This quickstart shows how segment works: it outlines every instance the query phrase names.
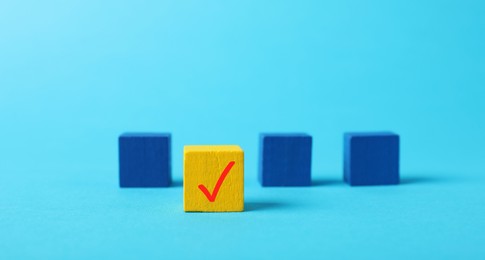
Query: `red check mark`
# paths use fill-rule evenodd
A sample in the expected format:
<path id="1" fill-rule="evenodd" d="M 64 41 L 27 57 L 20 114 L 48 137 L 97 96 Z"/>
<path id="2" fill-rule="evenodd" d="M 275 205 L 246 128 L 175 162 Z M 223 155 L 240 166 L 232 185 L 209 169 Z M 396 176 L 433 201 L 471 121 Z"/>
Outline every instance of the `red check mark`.
<path id="1" fill-rule="evenodd" d="M 223 171 L 217 182 L 213 191 L 212 194 L 211 194 L 205 186 L 201 184 L 198 187 L 204 194 L 210 202 L 214 202 L 221 186 L 229 172 L 235 163 L 234 161 L 230 161 Z"/>

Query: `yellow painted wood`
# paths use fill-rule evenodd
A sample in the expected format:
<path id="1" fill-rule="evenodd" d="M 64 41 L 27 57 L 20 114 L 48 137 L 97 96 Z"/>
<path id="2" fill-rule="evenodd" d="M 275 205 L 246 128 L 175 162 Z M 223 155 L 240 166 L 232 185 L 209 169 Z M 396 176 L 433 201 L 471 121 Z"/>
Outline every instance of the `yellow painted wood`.
<path id="1" fill-rule="evenodd" d="M 184 146 L 184 211 L 212 212 L 226 212 L 243 211 L 244 207 L 244 152 L 238 145 L 217 145 L 209 146 Z M 226 176 L 220 187 L 215 199 L 212 203 L 205 194 L 200 190 L 199 185 L 204 185 L 212 195 L 215 187 L 224 170 L 232 160 L 234 164 Z"/>

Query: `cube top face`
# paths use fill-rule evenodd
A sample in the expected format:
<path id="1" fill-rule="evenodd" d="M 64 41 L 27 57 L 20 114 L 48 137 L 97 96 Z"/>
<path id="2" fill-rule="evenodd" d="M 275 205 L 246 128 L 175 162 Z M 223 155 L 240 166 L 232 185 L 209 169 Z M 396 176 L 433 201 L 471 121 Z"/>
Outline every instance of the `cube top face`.
<path id="1" fill-rule="evenodd" d="M 263 145 L 273 143 L 278 143 L 282 145 L 289 145 L 293 144 L 298 145 L 304 145 L 309 142 L 311 145 L 312 138 L 310 135 L 302 133 L 296 133 L 288 134 L 276 133 L 272 134 L 268 133 L 263 133 L 261 134 L 260 135 L 260 140 Z"/>
<path id="2" fill-rule="evenodd" d="M 195 152 L 243 152 L 243 151 L 240 146 L 236 145 L 186 145 L 188 146 L 184 146 L 184 153 Z"/>
<path id="3" fill-rule="evenodd" d="M 311 167 L 312 145 L 312 136 L 305 134 L 260 134 L 260 141 L 259 173 L 258 178 L 262 186 L 311 186 Z"/>
<path id="4" fill-rule="evenodd" d="M 120 187 L 168 187 L 171 183 L 171 141 L 170 134 L 148 134 L 139 133 L 135 134 L 124 134 L 119 137 L 119 173 Z"/>
<path id="5" fill-rule="evenodd" d="M 398 135 L 392 132 L 388 131 L 382 131 L 378 132 L 349 132 L 344 134 L 345 139 L 350 138 L 359 138 L 359 137 L 363 138 L 367 137 L 371 138 L 384 137 L 390 137 L 394 136 L 395 137 L 399 137 Z"/>
<path id="6" fill-rule="evenodd" d="M 377 185 L 390 185 L 399 183 L 399 135 L 388 132 L 379 132 L 377 133 L 349 133 L 345 135 L 344 173 L 344 179 L 352 186 Z"/>
<path id="7" fill-rule="evenodd" d="M 268 137 L 269 138 L 291 138 L 306 137 L 310 137 L 311 139 L 311 136 L 305 133 L 262 133 L 261 132 L 260 137 L 264 138 Z"/>
<path id="8" fill-rule="evenodd" d="M 244 207 L 244 152 L 239 146 L 231 145 L 222 145 L 218 146 L 184 146 L 184 210 L 188 212 L 232 212 L 243 211 Z"/>
<path id="9" fill-rule="evenodd" d="M 128 132 L 127 133 L 123 133 L 121 136 L 120 134 L 120 138 L 158 138 L 171 138 L 171 134 L 167 133 L 154 133 L 132 132 Z"/>

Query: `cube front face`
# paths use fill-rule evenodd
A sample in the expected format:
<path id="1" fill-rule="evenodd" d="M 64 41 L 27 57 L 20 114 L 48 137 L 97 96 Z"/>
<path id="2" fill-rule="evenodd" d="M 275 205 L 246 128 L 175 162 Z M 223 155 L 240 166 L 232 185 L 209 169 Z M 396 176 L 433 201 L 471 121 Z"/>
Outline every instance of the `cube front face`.
<path id="1" fill-rule="evenodd" d="M 258 178 L 262 186 L 311 186 L 311 167 L 312 145 L 312 137 L 305 134 L 260 134 L 260 141 L 259 173 Z"/>
<path id="2" fill-rule="evenodd" d="M 350 133 L 345 135 L 344 174 L 344 180 L 352 186 L 377 185 L 386 185 L 399 184 L 399 136 L 392 133 Z"/>
<path id="3" fill-rule="evenodd" d="M 243 211 L 244 207 L 244 151 L 238 146 L 229 145 L 225 146 L 184 146 L 184 210 L 190 212 L 230 212 Z"/>
<path id="4" fill-rule="evenodd" d="M 170 134 L 155 134 L 133 133 L 128 133 L 119 136 L 119 173 L 120 187 L 168 187 L 171 183 L 171 139 Z"/>

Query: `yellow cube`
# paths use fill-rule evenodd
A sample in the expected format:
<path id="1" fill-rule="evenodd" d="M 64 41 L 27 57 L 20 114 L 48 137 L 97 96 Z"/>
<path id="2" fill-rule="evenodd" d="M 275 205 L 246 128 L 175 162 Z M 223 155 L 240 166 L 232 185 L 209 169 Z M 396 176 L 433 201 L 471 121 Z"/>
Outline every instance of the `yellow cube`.
<path id="1" fill-rule="evenodd" d="M 244 207 L 244 152 L 238 145 L 214 145 L 210 146 L 184 146 L 184 211 L 210 212 L 228 212 L 243 211 Z"/>

